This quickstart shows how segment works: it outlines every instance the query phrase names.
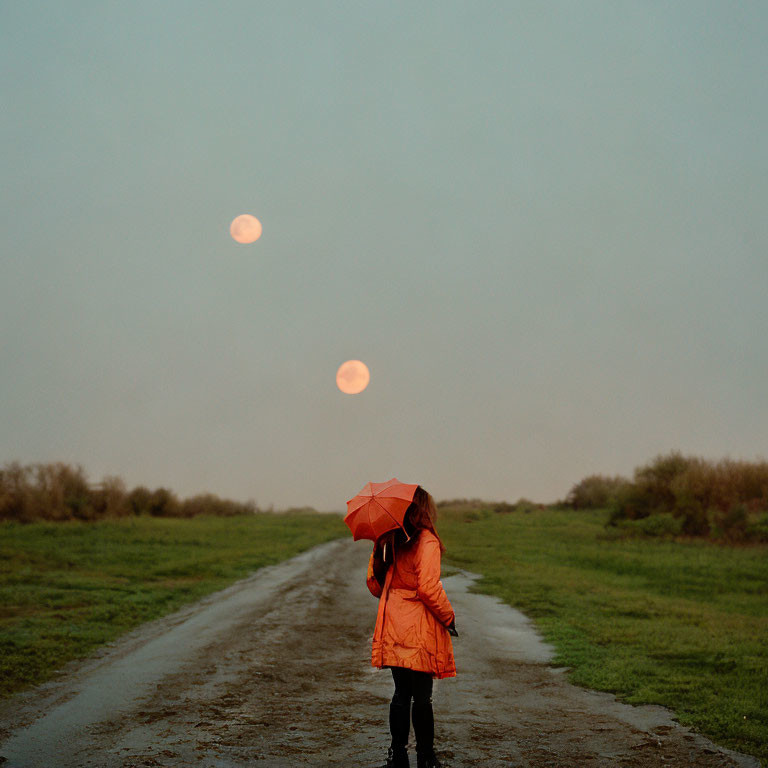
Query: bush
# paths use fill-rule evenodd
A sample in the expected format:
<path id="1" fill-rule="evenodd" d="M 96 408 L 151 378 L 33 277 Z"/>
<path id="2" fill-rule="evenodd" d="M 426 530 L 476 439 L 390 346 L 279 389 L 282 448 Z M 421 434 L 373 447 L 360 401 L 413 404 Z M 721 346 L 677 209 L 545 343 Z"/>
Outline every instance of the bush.
<path id="1" fill-rule="evenodd" d="M 546 509 L 545 505 L 535 503 L 525 498 L 520 498 L 513 504 L 506 501 L 500 501 L 496 502 L 462 498 L 463 499 L 441 500 L 436 503 L 438 510 L 438 522 L 441 515 L 446 515 L 453 519 L 462 519 L 468 521 L 485 520 L 489 514 L 508 514 L 516 512 L 530 513 L 535 510 Z"/>
<path id="2" fill-rule="evenodd" d="M 660 513 L 637 521 L 637 526 L 645 535 L 657 537 L 671 536 L 675 536 L 680 534 L 682 530 L 682 520 L 668 513 Z"/>
<path id="3" fill-rule="evenodd" d="M 714 516 L 714 521 L 713 532 L 715 537 L 730 542 L 738 542 L 746 540 L 749 522 L 749 513 L 747 507 L 743 504 L 736 504 L 724 512 L 717 512 Z"/>
<path id="4" fill-rule="evenodd" d="M 667 514 L 680 520 L 680 533 L 691 536 L 711 536 L 725 542 L 736 542 L 759 539 L 763 534 L 762 527 L 757 518 L 760 513 L 768 509 L 768 461 L 751 462 L 726 459 L 715 463 L 698 457 L 686 457 L 676 451 L 666 455 L 659 455 L 647 464 L 636 469 L 633 482 L 619 488 L 610 505 L 609 525 L 614 525 L 623 520 L 636 520 Z"/>
<path id="5" fill-rule="evenodd" d="M 310 506 L 305 506 L 301 507 L 292 507 L 285 510 L 284 511 L 285 514 L 319 514 L 315 508 Z"/>
<path id="6" fill-rule="evenodd" d="M 622 538 L 625 534 L 661 538 L 672 538 L 682 534 L 682 520 L 669 513 L 661 513 L 641 518 L 620 520 L 615 525 L 616 529 L 616 537 Z"/>
<path id="7" fill-rule="evenodd" d="M 673 482 L 690 467 L 691 461 L 678 452 L 671 452 L 670 454 L 657 456 L 648 464 L 636 469 L 634 475 L 634 483 L 641 491 L 650 512 L 655 512 L 674 509 L 676 499 L 673 489 Z"/>
<path id="8" fill-rule="evenodd" d="M 610 511 L 608 524 L 613 524 L 622 519 L 642 519 L 648 517 L 652 512 L 651 501 L 644 493 L 642 488 L 635 484 L 629 483 L 618 490 L 609 507 Z"/>
<path id="9" fill-rule="evenodd" d="M 611 477 L 595 474 L 585 478 L 572 487 L 566 498 L 566 503 L 574 509 L 596 509 L 608 507 L 619 493 L 629 484 L 629 480 L 620 476 Z"/>
<path id="10" fill-rule="evenodd" d="M 63 520 L 72 519 L 90 520 L 96 516 L 90 489 L 83 469 L 79 466 L 74 467 L 61 463 L 22 465 L 16 461 L 5 466 L 0 472 L 0 519 L 16 520 L 22 522 L 28 522 L 35 519 Z"/>
<path id="11" fill-rule="evenodd" d="M 158 488 L 151 494 L 148 511 L 151 516 L 179 516 L 181 507 L 178 500 L 171 490 L 163 488 Z"/>
<path id="12" fill-rule="evenodd" d="M 439 509 L 449 509 L 453 510 L 462 509 L 487 509 L 491 504 L 480 499 L 475 498 L 471 499 L 463 498 L 457 498 L 453 499 L 436 501 L 436 507 Z"/>
<path id="13" fill-rule="evenodd" d="M 126 492 L 125 484 L 121 478 L 114 476 L 107 476 L 97 488 L 91 492 L 92 501 L 96 517 L 120 517 L 131 514 L 131 509 Z"/>
<path id="14" fill-rule="evenodd" d="M 129 493 L 127 501 L 133 515 L 143 515 L 150 514 L 150 506 L 152 498 L 152 491 L 143 486 L 138 486 Z"/>
<path id="15" fill-rule="evenodd" d="M 768 513 L 764 513 L 755 520 L 747 525 L 746 535 L 746 539 L 757 542 L 768 542 Z"/>
<path id="16" fill-rule="evenodd" d="M 707 536 L 710 532 L 711 528 L 707 511 L 701 504 L 694 503 L 683 507 L 678 507 L 674 509 L 674 515 L 682 520 L 682 533 L 691 536 Z"/>
<path id="17" fill-rule="evenodd" d="M 203 494 L 180 501 L 171 490 L 163 488 L 152 490 L 139 485 L 128 493 L 122 478 L 107 475 L 100 484 L 90 485 L 82 467 L 60 463 L 22 465 L 18 462 L 10 462 L 0 469 L 0 520 L 14 520 L 20 522 L 30 522 L 34 520 L 91 520 L 136 515 L 187 517 L 202 515 L 229 516 L 254 513 L 258 510 L 254 501 L 244 503 L 223 499 L 211 494 Z"/>
<path id="18" fill-rule="evenodd" d="M 471 522 L 485 519 L 491 514 L 494 507 L 494 502 L 485 502 L 479 499 L 453 499 L 451 500 L 442 500 L 436 503 L 438 513 L 437 520 L 438 528 L 442 517 L 446 517 Z"/>
<path id="19" fill-rule="evenodd" d="M 16 461 L 5 466 L 0 472 L 0 518 L 25 522 L 34 518 L 36 510 L 35 500 L 31 492 L 30 481 L 31 467 L 23 467 Z"/>

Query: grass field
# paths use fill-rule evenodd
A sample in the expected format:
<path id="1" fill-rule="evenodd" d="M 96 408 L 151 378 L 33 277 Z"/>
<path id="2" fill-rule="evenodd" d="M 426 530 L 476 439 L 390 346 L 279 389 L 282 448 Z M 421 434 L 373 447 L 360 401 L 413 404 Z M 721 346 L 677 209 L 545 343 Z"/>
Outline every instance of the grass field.
<path id="1" fill-rule="evenodd" d="M 337 515 L 290 514 L 286 515 L 265 514 L 233 517 L 200 517 L 189 519 L 138 517 L 89 523 L 70 522 L 21 524 L 0 523 L 0 695 L 4 696 L 47 679 L 67 661 L 84 656 L 141 623 L 160 616 L 216 590 L 261 567 L 286 559 L 309 547 L 345 534 L 348 530 Z"/>
<path id="2" fill-rule="evenodd" d="M 556 647 L 555 664 L 570 667 L 570 680 L 576 684 L 611 692 L 632 704 L 651 703 L 667 706 L 676 712 L 679 721 L 711 737 L 715 742 L 757 756 L 768 766 L 768 546 L 724 547 L 701 540 L 684 541 L 623 539 L 603 528 L 606 512 L 545 510 L 504 514 L 480 510 L 452 511 L 442 509 L 437 527 L 447 547 L 445 562 L 484 575 L 477 589 L 501 598 L 533 618 L 546 640 Z"/>

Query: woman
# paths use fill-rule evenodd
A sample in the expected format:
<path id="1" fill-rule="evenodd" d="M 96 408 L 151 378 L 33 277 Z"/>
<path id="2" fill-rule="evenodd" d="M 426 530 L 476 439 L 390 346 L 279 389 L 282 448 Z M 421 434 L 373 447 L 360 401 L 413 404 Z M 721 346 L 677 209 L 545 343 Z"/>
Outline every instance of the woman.
<path id="1" fill-rule="evenodd" d="M 433 750 L 434 728 L 431 694 L 433 679 L 455 676 L 456 672 L 450 634 L 457 636 L 454 613 L 440 580 L 441 554 L 445 549 L 435 529 L 436 507 L 432 497 L 419 486 L 405 515 L 403 527 L 384 535 L 376 543 L 368 565 L 367 583 L 372 594 L 380 599 L 372 646 L 372 666 L 379 668 L 389 667 L 392 672 L 395 688 L 389 711 L 389 722 L 392 739 L 385 768 L 410 768 L 407 745 L 410 730 L 411 710 L 416 744 L 418 768 L 441 768 Z"/>

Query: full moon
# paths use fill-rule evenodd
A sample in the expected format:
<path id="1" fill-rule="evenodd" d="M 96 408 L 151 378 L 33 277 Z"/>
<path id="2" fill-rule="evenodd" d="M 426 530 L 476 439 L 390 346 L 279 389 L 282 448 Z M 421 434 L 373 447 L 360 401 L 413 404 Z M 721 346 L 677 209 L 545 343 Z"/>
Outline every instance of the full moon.
<path id="1" fill-rule="evenodd" d="M 233 239 L 239 243 L 246 244 L 254 242 L 262 235 L 262 224 L 257 218 L 249 214 L 243 214 L 238 216 L 231 222 L 230 229 L 230 233 Z"/>
<path id="2" fill-rule="evenodd" d="M 357 394 L 363 391 L 368 386 L 370 379 L 370 373 L 368 367 L 362 362 L 358 360 L 348 360 L 341 365 L 337 370 L 336 379 L 337 386 L 343 393 L 352 394 Z"/>

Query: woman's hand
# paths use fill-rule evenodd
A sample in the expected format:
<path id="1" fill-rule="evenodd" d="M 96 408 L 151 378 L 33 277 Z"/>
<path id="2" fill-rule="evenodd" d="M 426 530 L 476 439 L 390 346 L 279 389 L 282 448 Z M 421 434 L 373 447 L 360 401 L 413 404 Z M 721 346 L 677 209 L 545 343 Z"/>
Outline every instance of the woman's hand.
<path id="1" fill-rule="evenodd" d="M 450 624 L 447 628 L 450 635 L 455 637 L 459 636 L 455 626 L 455 615 Z"/>

